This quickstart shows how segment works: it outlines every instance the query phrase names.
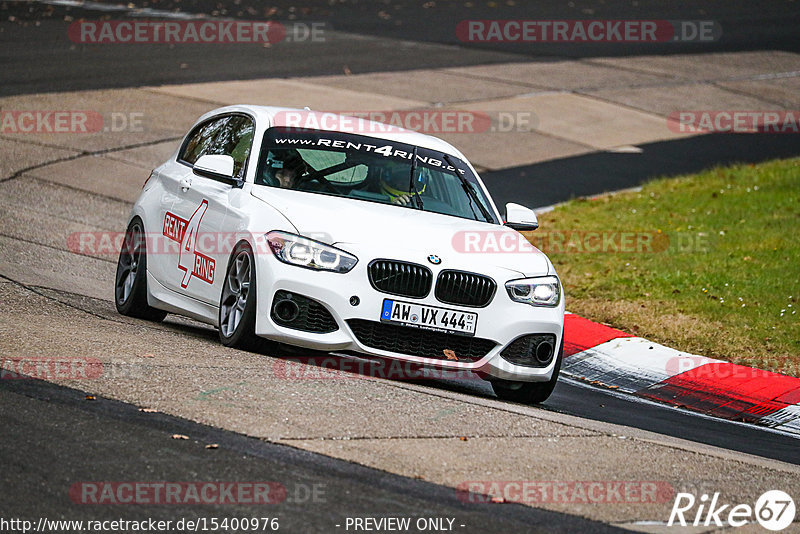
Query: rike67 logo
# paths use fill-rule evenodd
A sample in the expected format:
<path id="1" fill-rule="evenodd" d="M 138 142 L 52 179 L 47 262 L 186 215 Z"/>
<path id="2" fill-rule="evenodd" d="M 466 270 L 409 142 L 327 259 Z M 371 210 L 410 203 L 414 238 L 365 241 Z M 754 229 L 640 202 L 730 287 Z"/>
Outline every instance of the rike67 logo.
<path id="1" fill-rule="evenodd" d="M 692 493 L 677 493 L 667 526 L 679 525 L 685 527 L 690 524 L 695 527 L 700 526 L 708 527 L 712 526 L 721 527 L 725 526 L 738 527 L 757 522 L 761 527 L 771 531 L 779 531 L 785 529 L 793 522 L 796 512 L 795 504 L 791 496 L 780 490 L 770 490 L 761 495 L 753 505 L 742 503 L 736 505 L 723 502 L 718 491 L 711 496 L 704 493 L 698 500 Z"/>
<path id="2" fill-rule="evenodd" d="M 197 240 L 201 221 L 208 208 L 208 201 L 204 199 L 188 221 L 170 212 L 166 212 L 162 231 L 163 235 L 172 240 L 180 243 L 180 250 L 178 262 L 178 268 L 185 273 L 180 285 L 186 289 L 193 275 L 209 284 L 213 284 L 215 268 L 215 261 L 210 257 L 196 250 Z"/>

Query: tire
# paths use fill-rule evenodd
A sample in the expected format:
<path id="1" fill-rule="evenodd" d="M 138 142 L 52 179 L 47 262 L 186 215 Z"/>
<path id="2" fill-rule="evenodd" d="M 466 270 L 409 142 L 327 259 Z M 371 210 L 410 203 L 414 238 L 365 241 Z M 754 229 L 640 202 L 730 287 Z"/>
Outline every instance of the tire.
<path id="1" fill-rule="evenodd" d="M 560 347 L 551 379 L 546 382 L 522 382 L 494 379 L 490 382 L 496 395 L 503 400 L 527 404 L 536 404 L 541 403 L 548 399 L 552 393 L 556 385 L 560 371 L 561 364 L 563 356 L 563 333 Z"/>
<path id="2" fill-rule="evenodd" d="M 259 339 L 255 334 L 256 307 L 257 293 L 256 289 L 255 262 L 251 247 L 245 243 L 240 243 L 234 250 L 229 263 L 222 289 L 219 308 L 219 336 L 223 345 L 230 347 L 242 349 L 253 349 L 258 347 Z"/>
<path id="3" fill-rule="evenodd" d="M 126 231 L 125 236 L 120 252 L 115 278 L 115 303 L 117 311 L 123 315 L 154 321 L 162 321 L 168 312 L 150 307 L 147 301 L 147 257 L 145 233 L 142 221 L 137 217 L 131 221 Z"/>

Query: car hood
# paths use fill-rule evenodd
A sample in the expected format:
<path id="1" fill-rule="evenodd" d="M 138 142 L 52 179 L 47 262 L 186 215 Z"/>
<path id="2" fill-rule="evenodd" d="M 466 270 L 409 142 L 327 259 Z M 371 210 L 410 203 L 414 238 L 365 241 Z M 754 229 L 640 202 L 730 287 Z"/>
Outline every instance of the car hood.
<path id="1" fill-rule="evenodd" d="M 361 257 L 385 257 L 418 262 L 427 260 L 429 255 L 435 255 L 442 259 L 442 268 L 454 268 L 480 271 L 502 269 L 524 276 L 551 274 L 550 262 L 542 252 L 528 244 L 522 235 L 508 227 L 413 209 L 353 199 L 267 187 L 257 187 L 252 190 L 253 196 L 268 204 L 281 213 L 297 230 L 299 234 L 340 247 Z"/>

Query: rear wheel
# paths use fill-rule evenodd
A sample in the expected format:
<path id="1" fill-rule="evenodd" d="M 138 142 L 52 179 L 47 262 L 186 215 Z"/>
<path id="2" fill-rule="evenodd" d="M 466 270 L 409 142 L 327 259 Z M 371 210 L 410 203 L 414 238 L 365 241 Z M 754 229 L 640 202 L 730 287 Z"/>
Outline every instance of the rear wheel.
<path id="1" fill-rule="evenodd" d="M 219 310 L 219 334 L 221 342 L 226 346 L 243 349 L 248 349 L 256 347 L 259 339 L 254 335 L 256 314 L 256 287 L 255 264 L 252 249 L 245 243 L 240 243 L 235 249 L 228 267 L 221 295 Z"/>
<path id="2" fill-rule="evenodd" d="M 115 302 L 117 311 L 123 315 L 156 321 L 163 320 L 167 312 L 150 307 L 147 302 L 147 282 L 146 278 L 147 266 L 147 260 L 146 241 L 142 221 L 137 217 L 132 220 L 127 230 L 119 256 L 115 279 Z"/>
<path id="3" fill-rule="evenodd" d="M 494 379 L 490 382 L 495 393 L 500 399 L 515 402 L 527 404 L 536 404 L 541 403 L 548 399 L 556 385 L 560 371 L 561 362 L 563 357 L 563 333 L 560 347 L 551 379 L 546 382 L 523 382 Z"/>

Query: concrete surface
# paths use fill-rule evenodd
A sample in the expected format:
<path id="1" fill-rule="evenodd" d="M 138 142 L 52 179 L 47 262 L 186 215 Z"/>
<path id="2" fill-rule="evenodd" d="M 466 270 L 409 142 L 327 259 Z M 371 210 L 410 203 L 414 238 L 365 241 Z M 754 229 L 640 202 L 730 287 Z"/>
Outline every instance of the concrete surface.
<path id="1" fill-rule="evenodd" d="M 280 106 L 300 108 L 309 107 L 316 110 L 364 110 L 406 109 L 426 105 L 422 101 L 405 98 L 397 98 L 370 91 L 343 89 L 333 89 L 300 80 L 273 79 L 271 80 L 236 81 L 214 83 L 162 86 L 150 89 L 155 93 L 208 102 L 218 106 L 241 103 Z"/>
<path id="2" fill-rule="evenodd" d="M 519 113 L 533 113 L 535 131 L 590 147 L 594 150 L 603 150 L 624 145 L 632 145 L 681 136 L 670 131 L 665 120 L 659 117 L 580 95 L 567 93 L 546 93 L 473 104 L 469 107 L 489 111 Z M 516 149 L 514 145 L 506 150 Z M 527 161 L 519 163 L 531 163 Z"/>
<path id="3" fill-rule="evenodd" d="M 343 88 L 414 99 L 435 104 L 448 104 L 507 97 L 527 92 L 528 88 L 514 80 L 507 80 L 500 77 L 483 79 L 478 83 L 474 83 L 474 75 L 462 75 L 455 69 L 427 69 L 401 72 L 373 73 L 368 74 L 315 77 L 305 78 L 306 82 L 332 87 Z"/>
<path id="4" fill-rule="evenodd" d="M 30 171 L 27 175 L 44 180 L 93 193 L 99 194 L 123 201 L 133 203 L 141 192 L 142 185 L 149 175 L 152 166 L 135 165 L 97 155 L 90 155 L 82 158 L 56 163 Z"/>
<path id="5" fill-rule="evenodd" d="M 688 110 L 776 110 L 783 109 L 783 106 L 763 100 L 756 96 L 734 92 L 716 85 L 701 83 L 694 83 L 659 87 L 638 87 L 622 89 L 604 89 L 587 91 L 587 93 L 609 103 L 628 107 L 664 117 L 675 111 Z M 662 128 L 666 128 L 664 121 L 660 119 Z"/>
<path id="6" fill-rule="evenodd" d="M 797 54 L 783 51 L 765 50 L 755 51 L 676 55 L 642 56 L 619 58 L 598 58 L 591 60 L 595 63 L 619 68 L 632 69 L 640 72 L 664 76 L 677 80 L 708 81 L 729 78 L 744 79 L 785 73 L 797 76 L 800 65 Z"/>
<path id="7" fill-rule="evenodd" d="M 455 73 L 468 78 L 486 80 L 496 80 L 528 87 L 532 90 L 548 90 L 573 91 L 589 87 L 598 88 L 627 87 L 631 86 L 654 85 L 670 81 L 670 76 L 639 71 L 618 66 L 595 63 L 591 60 L 569 61 L 527 62 L 450 68 L 446 72 Z"/>

